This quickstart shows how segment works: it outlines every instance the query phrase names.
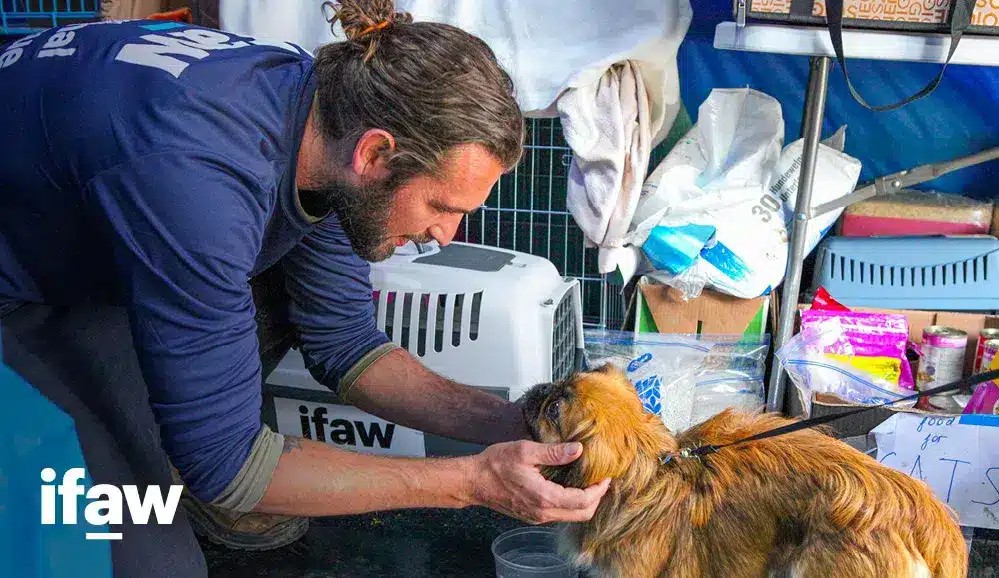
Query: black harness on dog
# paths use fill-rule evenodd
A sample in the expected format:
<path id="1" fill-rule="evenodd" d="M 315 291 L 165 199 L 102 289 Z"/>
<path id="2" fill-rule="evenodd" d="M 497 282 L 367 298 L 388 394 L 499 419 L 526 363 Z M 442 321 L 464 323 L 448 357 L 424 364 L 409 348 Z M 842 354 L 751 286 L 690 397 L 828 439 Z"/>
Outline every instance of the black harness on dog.
<path id="1" fill-rule="evenodd" d="M 825 424 L 842 418 L 872 410 L 877 408 L 957 390 L 964 388 L 999 379 L 999 369 L 968 376 L 954 382 L 919 392 L 915 394 L 882 404 L 861 407 L 838 413 L 807 419 L 763 432 L 747 438 L 724 444 L 699 446 L 663 455 L 661 461 L 664 465 L 677 458 L 700 458 L 717 452 L 723 448 L 791 433 Z"/>

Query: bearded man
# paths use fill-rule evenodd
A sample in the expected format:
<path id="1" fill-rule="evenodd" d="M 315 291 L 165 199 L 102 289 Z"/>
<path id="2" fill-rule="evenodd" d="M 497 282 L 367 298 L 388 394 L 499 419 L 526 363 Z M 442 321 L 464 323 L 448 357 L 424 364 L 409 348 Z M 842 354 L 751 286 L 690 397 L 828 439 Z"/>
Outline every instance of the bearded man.
<path id="1" fill-rule="evenodd" d="M 413 22 L 386 1 L 341 2 L 337 13 L 349 40 L 324 46 L 314 56 L 290 44 L 248 38 L 175 22 L 137 21 L 65 26 L 33 34 L 0 49 L 0 316 L 2 360 L 74 420 L 87 471 L 94 484 L 169 486 L 177 473 L 196 502 L 167 525 L 123 523 L 111 552 L 116 576 L 204 576 L 207 570 L 190 523 L 219 540 L 254 548 L 280 545 L 300 535 L 304 518 L 402 508 L 485 506 L 530 522 L 584 520 L 591 517 L 607 483 L 585 490 L 566 489 L 542 479 L 538 466 L 564 464 L 579 458 L 580 447 L 531 443 L 518 405 L 435 374 L 393 343 L 375 325 L 368 263 L 386 258 L 407 241 L 449 243 L 464 215 L 479 208 L 500 176 L 520 162 L 524 126 L 509 80 L 484 42 L 450 26 Z M 262 378 L 285 351 L 261 340 L 253 286 L 259 278 L 279 279 L 295 340 L 313 376 L 353 406 L 411 428 L 489 446 L 481 454 L 447 459 L 403 459 L 359 454 L 274 432 L 261 422 Z"/>

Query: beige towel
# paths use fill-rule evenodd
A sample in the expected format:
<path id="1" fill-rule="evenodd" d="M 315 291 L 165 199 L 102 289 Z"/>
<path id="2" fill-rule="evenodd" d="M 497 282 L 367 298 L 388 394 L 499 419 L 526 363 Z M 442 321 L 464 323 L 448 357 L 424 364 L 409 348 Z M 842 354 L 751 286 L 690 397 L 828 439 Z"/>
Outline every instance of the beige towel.
<path id="1" fill-rule="evenodd" d="M 650 159 L 653 137 L 661 129 L 662 120 L 655 124 L 650 116 L 651 99 L 641 68 L 629 60 L 611 67 L 592 84 L 568 90 L 560 97 L 557 106 L 566 139 L 573 151 L 573 160 L 569 173 L 567 207 L 586 236 L 587 246 L 599 246 L 598 262 L 600 273 L 607 273 L 624 264 L 621 259 L 631 259 L 631 253 L 622 246 L 636 208 Z"/>

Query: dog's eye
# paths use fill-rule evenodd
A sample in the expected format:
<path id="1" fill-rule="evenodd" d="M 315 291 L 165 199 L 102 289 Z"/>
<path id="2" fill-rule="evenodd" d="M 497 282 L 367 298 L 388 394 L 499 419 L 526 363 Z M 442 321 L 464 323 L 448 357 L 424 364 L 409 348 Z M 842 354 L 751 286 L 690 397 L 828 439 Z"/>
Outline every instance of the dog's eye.
<path id="1" fill-rule="evenodd" d="M 561 407 L 561 401 L 556 401 L 549 404 L 545 411 L 546 418 L 553 422 L 557 422 L 559 420 Z"/>

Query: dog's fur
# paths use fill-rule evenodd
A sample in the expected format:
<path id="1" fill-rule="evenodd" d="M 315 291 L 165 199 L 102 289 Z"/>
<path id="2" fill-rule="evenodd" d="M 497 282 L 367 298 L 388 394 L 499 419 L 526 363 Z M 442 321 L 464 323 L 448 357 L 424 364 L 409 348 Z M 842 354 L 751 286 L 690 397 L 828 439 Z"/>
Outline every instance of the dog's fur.
<path id="1" fill-rule="evenodd" d="M 807 430 L 729 447 L 702 458 L 677 458 L 663 464 L 660 456 L 684 448 L 724 444 L 791 423 L 789 419 L 772 414 L 754 415 L 725 411 L 675 437 L 658 418 L 644 410 L 629 379 L 610 364 L 599 370 L 578 374 L 563 383 L 538 385 L 524 396 L 524 414 L 537 442 L 579 441 L 585 446 L 581 457 L 570 465 L 544 469 L 545 477 L 567 486 L 583 488 L 612 477 L 611 485 L 590 522 L 569 525 L 563 540 L 565 552 L 579 565 L 614 578 L 783 576 L 826 577 L 966 576 L 967 569 L 966 545 L 952 511 L 937 499 L 925 484 L 886 466 L 821 431 Z"/>

